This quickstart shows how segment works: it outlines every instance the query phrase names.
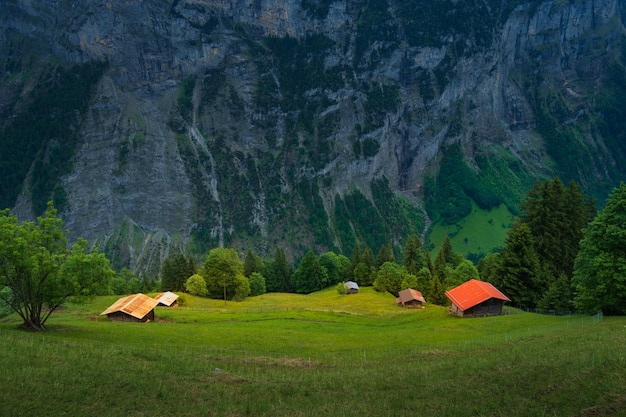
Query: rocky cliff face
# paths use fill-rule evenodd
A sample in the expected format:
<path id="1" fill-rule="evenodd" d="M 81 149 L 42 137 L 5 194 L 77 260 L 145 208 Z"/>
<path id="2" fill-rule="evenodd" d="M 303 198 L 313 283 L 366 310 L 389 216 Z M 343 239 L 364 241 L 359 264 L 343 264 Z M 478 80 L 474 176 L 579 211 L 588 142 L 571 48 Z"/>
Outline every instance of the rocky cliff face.
<path id="1" fill-rule="evenodd" d="M 495 191 L 495 202 L 514 206 L 534 178 L 558 175 L 581 182 L 599 196 L 624 175 L 620 135 L 601 119 L 615 68 L 624 69 L 623 5 L 617 0 L 525 2 L 519 1 L 458 2 L 313 0 L 291 1 L 260 0 L 32 1 L 0 1 L 0 69 L 0 108 L 6 128 L 27 106 L 48 68 L 96 61 L 108 63 L 77 125 L 79 140 L 69 168 L 60 175 L 57 188 L 67 197 L 62 212 L 67 228 L 106 249 L 116 263 L 154 277 L 167 254 L 183 250 L 200 254 L 215 245 L 229 245 L 271 255 L 274 245 L 288 247 L 294 257 L 308 248 L 344 250 L 348 255 L 356 240 L 375 244 L 400 241 L 407 232 L 421 232 L 427 221 L 424 202 L 437 193 L 437 168 L 448 147 L 460 143 L 465 160 L 483 186 Z M 24 186 L 13 208 L 21 216 L 33 216 L 29 176 L 22 178 Z M 573 151 L 559 156 L 558 149 Z"/>

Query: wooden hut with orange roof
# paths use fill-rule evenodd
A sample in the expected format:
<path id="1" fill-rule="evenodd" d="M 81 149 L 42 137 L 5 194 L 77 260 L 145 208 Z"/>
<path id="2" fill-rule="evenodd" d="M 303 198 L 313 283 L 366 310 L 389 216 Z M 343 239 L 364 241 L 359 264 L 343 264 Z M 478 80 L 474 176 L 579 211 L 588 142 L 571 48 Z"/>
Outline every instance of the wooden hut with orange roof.
<path id="1" fill-rule="evenodd" d="M 502 311 L 504 303 L 511 300 L 491 284 L 480 280 L 472 279 L 444 293 L 452 303 L 449 310 L 451 314 L 461 317 L 482 317 L 502 314 Z"/>

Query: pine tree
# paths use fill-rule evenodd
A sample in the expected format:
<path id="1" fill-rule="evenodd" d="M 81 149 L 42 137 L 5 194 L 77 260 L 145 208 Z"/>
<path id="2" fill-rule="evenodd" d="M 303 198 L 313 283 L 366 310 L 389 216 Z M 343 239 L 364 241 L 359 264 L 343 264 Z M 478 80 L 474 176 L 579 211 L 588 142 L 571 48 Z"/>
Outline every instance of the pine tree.
<path id="1" fill-rule="evenodd" d="M 296 292 L 303 294 L 306 294 L 323 289 L 328 283 L 328 276 L 325 270 L 321 266 L 316 256 L 309 250 L 305 255 L 294 275 L 294 280 Z"/>
<path id="2" fill-rule="evenodd" d="M 285 253 L 282 248 L 277 248 L 275 254 L 273 262 L 273 276 L 276 281 L 276 291 L 281 292 L 294 292 L 293 277 L 293 269 L 287 261 Z"/>
<path id="3" fill-rule="evenodd" d="M 538 298 L 543 294 L 538 290 L 543 287 L 541 271 L 538 258 L 534 248 L 533 236 L 527 224 L 518 222 L 514 224 L 508 235 L 503 249 L 499 257 L 498 272 L 500 279 L 500 290 L 511 299 L 515 306 L 525 308 L 535 308 Z"/>
<path id="4" fill-rule="evenodd" d="M 386 244 L 381 247 L 376 257 L 375 264 L 378 269 L 386 262 L 390 262 L 395 263 L 395 258 L 391 244 Z"/>
<path id="5" fill-rule="evenodd" d="M 254 255 L 250 249 L 249 248 L 244 259 L 244 265 L 243 272 L 245 277 L 249 278 L 253 272 L 259 272 L 257 271 L 256 270 L 256 261 Z"/>
<path id="6" fill-rule="evenodd" d="M 563 186 L 561 181 L 558 177 L 548 181 L 537 181 L 533 186 L 520 206 L 523 213 L 519 219 L 528 225 L 534 240 L 534 247 L 540 262 L 546 273 L 546 286 L 541 289 L 542 293 L 547 291 L 548 287 L 562 275 L 571 278 L 579 243 L 582 237 L 582 230 L 593 217 L 595 212 L 592 200 L 585 197 L 576 183 L 570 182 L 567 188 Z"/>
<path id="7" fill-rule="evenodd" d="M 445 295 L 445 289 L 440 280 L 438 276 L 434 275 L 432 279 L 432 289 L 430 295 L 430 302 L 437 305 L 444 306 L 448 305 L 448 299 Z"/>
<path id="8" fill-rule="evenodd" d="M 421 241 L 417 235 L 410 235 L 407 239 L 404 249 L 402 260 L 403 264 L 409 273 L 417 276 L 417 275 L 421 269 L 427 266 L 425 252 Z"/>
<path id="9" fill-rule="evenodd" d="M 574 304 L 579 311 L 591 313 L 601 310 L 609 314 L 626 314 L 626 184 L 622 182 L 619 187 L 615 188 L 608 197 L 605 208 L 600 211 L 585 230 L 583 239 L 580 244 L 580 251 L 575 261 L 574 274 L 572 282 L 575 292 Z"/>

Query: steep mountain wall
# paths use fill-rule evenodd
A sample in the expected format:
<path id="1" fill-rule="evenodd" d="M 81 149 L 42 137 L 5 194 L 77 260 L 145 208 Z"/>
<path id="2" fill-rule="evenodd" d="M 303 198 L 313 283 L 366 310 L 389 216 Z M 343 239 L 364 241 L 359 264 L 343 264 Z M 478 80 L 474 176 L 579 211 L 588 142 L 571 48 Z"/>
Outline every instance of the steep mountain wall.
<path id="1" fill-rule="evenodd" d="M 623 159 L 626 154 L 617 93 L 626 88 L 623 77 L 625 44 L 622 4 L 617 0 L 527 2 L 517 1 L 458 2 L 400 1 L 212 1 L 0 1 L 0 104 L 6 143 L 21 114 L 49 111 L 34 98 L 55 87 L 54 68 L 106 61 L 106 68 L 93 84 L 86 107 L 77 111 L 67 135 L 76 135 L 70 158 L 55 170 L 46 195 L 60 202 L 67 228 L 105 249 L 117 264 L 154 276 L 163 258 L 180 250 L 201 254 L 217 244 L 252 249 L 267 255 L 279 244 L 295 258 L 309 248 L 349 252 L 358 240 L 376 248 L 383 243 L 400 243 L 407 233 L 422 233 L 430 217 L 452 221 L 470 199 L 487 208 L 503 203 L 513 208 L 535 178 L 557 175 L 580 182 L 588 192 L 600 196 L 624 176 Z M 19 180 L 19 194 L 12 198 L 8 186 L 0 188 L 19 216 L 33 217 L 36 161 Z M 43 144 L 19 150 L 45 166 L 54 166 L 54 137 Z M 438 169 L 457 144 L 463 157 L 450 166 L 467 168 L 468 175 L 446 174 Z"/>

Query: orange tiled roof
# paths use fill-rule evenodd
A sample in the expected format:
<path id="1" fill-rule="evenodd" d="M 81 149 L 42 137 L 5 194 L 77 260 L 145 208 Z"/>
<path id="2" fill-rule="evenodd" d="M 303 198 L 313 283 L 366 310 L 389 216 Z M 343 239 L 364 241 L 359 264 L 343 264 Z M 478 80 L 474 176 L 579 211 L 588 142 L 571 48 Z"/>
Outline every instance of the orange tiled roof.
<path id="1" fill-rule="evenodd" d="M 446 292 L 445 294 L 462 312 L 481 303 L 491 298 L 495 298 L 505 301 L 512 301 L 491 284 L 480 280 L 472 279 Z"/>

